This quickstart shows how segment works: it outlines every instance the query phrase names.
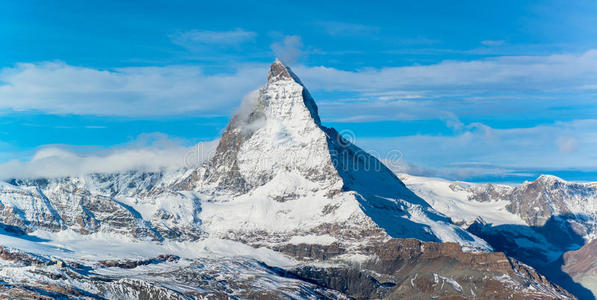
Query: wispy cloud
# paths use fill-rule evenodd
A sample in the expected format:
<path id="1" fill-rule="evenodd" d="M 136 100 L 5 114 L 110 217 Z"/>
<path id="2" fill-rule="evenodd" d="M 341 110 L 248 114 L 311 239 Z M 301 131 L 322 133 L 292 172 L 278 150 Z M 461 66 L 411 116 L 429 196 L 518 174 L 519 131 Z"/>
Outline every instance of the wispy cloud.
<path id="1" fill-rule="evenodd" d="M 5 68 L 0 71 L 0 109 L 9 109 L 18 111 L 33 110 L 55 114 L 107 115 L 114 116 L 145 116 L 176 115 L 195 112 L 228 114 L 241 100 L 243 95 L 257 87 L 265 81 L 266 73 L 266 65 L 244 65 L 235 72 L 206 75 L 201 68 L 190 66 L 139 67 L 122 68 L 113 70 L 102 70 L 68 65 L 60 62 L 33 63 L 19 64 L 13 68 Z"/>
<path id="2" fill-rule="evenodd" d="M 557 123 L 526 128 L 498 129 L 479 123 L 466 124 L 460 133 L 448 136 L 426 135 L 417 135 L 389 138 L 357 139 L 359 145 L 366 149 L 373 149 L 382 154 L 397 150 L 404 154 L 402 164 L 397 165 L 397 170 L 428 176 L 438 176 L 463 179 L 489 175 L 511 176 L 524 170 L 568 170 L 572 169 L 583 170 L 597 170 L 597 156 L 593 153 L 597 146 L 597 119 L 556 122 Z M 529 173 L 522 172 L 519 176 L 527 176 Z"/>
<path id="3" fill-rule="evenodd" d="M 149 135 L 141 135 L 137 140 L 125 145 L 105 150 L 93 151 L 76 151 L 71 147 L 56 145 L 43 147 L 36 152 L 30 160 L 26 161 L 14 160 L 0 164 L 0 181 L 12 178 L 47 178 L 84 175 L 92 173 L 111 173 L 132 170 L 138 170 L 153 171 L 167 169 L 176 169 L 195 166 L 207 159 L 214 153 L 218 141 L 205 142 L 192 146 L 186 146 L 179 140 L 169 138 L 162 134 L 153 134 Z"/>
<path id="4" fill-rule="evenodd" d="M 213 114 L 228 115 L 240 102 L 243 95 L 265 83 L 267 64 L 248 64 L 232 66 L 232 71 L 225 73 L 206 74 L 201 68 L 192 66 L 134 67 L 104 70 L 73 66 L 58 62 L 18 64 L 14 67 L 0 70 L 0 109 L 41 111 L 46 113 L 133 116 L 177 115 L 200 112 Z M 597 81 L 597 50 L 591 50 L 580 54 L 566 54 L 543 56 L 513 56 L 464 61 L 446 61 L 432 65 L 393 67 L 376 69 L 372 68 L 350 71 L 329 67 L 296 65 L 292 67 L 310 90 L 318 91 L 348 92 L 361 99 L 359 111 L 371 115 L 379 114 L 379 109 L 385 109 L 384 115 L 400 114 L 404 107 L 422 106 L 427 110 L 438 110 L 432 101 L 450 99 L 484 100 L 498 97 L 516 99 L 522 99 L 534 94 L 545 95 L 563 93 L 580 95 Z M 290 36 L 271 46 L 284 61 L 295 61 L 302 52 L 302 43 L 299 36 Z M 353 107 L 344 117 L 354 117 L 356 113 Z M 338 100 L 336 107 L 342 110 L 342 101 Z"/>
<path id="5" fill-rule="evenodd" d="M 503 40 L 485 40 L 481 41 L 481 44 L 487 46 L 500 46 L 504 44 L 506 42 Z"/>
<path id="6" fill-rule="evenodd" d="M 406 91 L 431 91 L 435 93 L 453 91 L 462 94 L 468 94 L 472 91 L 481 92 L 527 91 L 531 90 L 552 91 L 566 89 L 576 89 L 597 81 L 597 50 L 591 50 L 581 54 L 567 54 L 543 56 L 509 56 L 467 61 L 446 61 L 436 64 L 420 66 L 410 66 L 375 69 L 367 69 L 360 71 L 346 71 L 322 66 L 318 67 L 296 67 L 297 73 L 303 78 L 305 83 L 315 89 L 336 90 L 347 90 L 369 92 L 375 92 L 391 90 Z"/>
<path id="7" fill-rule="evenodd" d="M 348 36 L 363 35 L 370 34 L 378 32 L 380 28 L 376 26 L 372 26 L 361 24 L 350 23 L 344 22 L 334 22 L 329 21 L 325 22 L 320 22 L 316 23 L 319 27 L 323 28 L 324 32 L 332 36 Z"/>
<path id="8" fill-rule="evenodd" d="M 271 45 L 271 48 L 275 55 L 283 61 L 288 64 L 294 64 L 297 60 L 303 53 L 303 45 L 302 40 L 300 36 L 293 35 L 291 36 L 287 36 L 280 42 L 276 42 Z"/>
<path id="9" fill-rule="evenodd" d="M 190 48 L 209 45 L 222 46 L 235 46 L 244 43 L 253 41 L 258 34 L 238 28 L 230 31 L 218 31 L 194 30 L 179 32 L 170 35 L 172 42 L 179 45 Z"/>
<path id="10" fill-rule="evenodd" d="M 572 137 L 562 136 L 556 139 L 556 143 L 558 147 L 560 152 L 566 154 L 574 152 L 578 150 L 579 142 L 576 138 Z"/>

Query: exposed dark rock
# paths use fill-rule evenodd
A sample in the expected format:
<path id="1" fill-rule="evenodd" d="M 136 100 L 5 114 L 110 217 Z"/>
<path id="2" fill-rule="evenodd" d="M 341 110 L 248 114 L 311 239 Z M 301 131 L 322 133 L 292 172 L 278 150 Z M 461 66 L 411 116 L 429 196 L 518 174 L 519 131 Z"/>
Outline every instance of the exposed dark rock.
<path id="1" fill-rule="evenodd" d="M 132 269 L 144 265 L 157 264 L 167 262 L 173 262 L 178 261 L 181 257 L 174 255 L 160 255 L 157 257 L 152 259 L 138 260 L 105 260 L 99 261 L 99 265 L 106 267 L 116 267 L 126 269 Z"/>
<path id="2" fill-rule="evenodd" d="M 361 263 L 330 267 L 318 267 L 307 264 L 290 270 L 275 269 L 280 274 L 291 278 L 296 277 L 322 286 L 340 291 L 356 299 L 384 298 L 391 299 L 415 298 L 420 299 L 442 298 L 449 299 L 488 298 L 497 299 L 513 297 L 515 299 L 558 299 L 564 295 L 570 298 L 575 298 L 563 289 L 549 282 L 545 277 L 531 268 L 500 252 L 488 253 L 479 253 L 463 252 L 460 246 L 454 243 L 443 243 L 423 242 L 412 239 L 393 239 L 370 247 L 367 254 L 374 257 Z M 288 245 L 277 250 L 294 256 L 300 259 L 311 258 L 321 260 L 331 259 L 346 251 L 333 246 L 303 245 Z M 537 292 L 529 292 L 535 288 Z M 525 290 L 528 286 L 533 288 Z"/>

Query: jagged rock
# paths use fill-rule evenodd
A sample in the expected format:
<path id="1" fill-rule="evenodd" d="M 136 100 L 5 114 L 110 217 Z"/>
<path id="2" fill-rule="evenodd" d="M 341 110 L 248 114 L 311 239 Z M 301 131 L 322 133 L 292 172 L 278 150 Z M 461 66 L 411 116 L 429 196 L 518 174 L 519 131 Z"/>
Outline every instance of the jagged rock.
<path id="1" fill-rule="evenodd" d="M 104 267 L 116 267 L 126 269 L 132 269 L 140 266 L 152 264 L 157 264 L 167 262 L 174 262 L 179 260 L 180 258 L 179 256 L 167 254 L 162 254 L 155 258 L 150 259 L 138 260 L 128 260 L 130 259 L 122 260 L 100 260 L 99 264 Z"/>
<path id="2" fill-rule="evenodd" d="M 544 277 L 531 268 L 501 253 L 477 253 L 463 252 L 458 244 L 425 242 L 412 239 L 393 239 L 369 249 L 371 258 L 361 262 L 357 265 L 325 267 L 307 266 L 297 268 L 283 274 L 313 281 L 322 286 L 338 290 L 357 299 L 385 298 L 390 299 L 419 298 L 435 299 L 445 297 L 455 297 L 461 299 L 478 298 L 492 298 L 499 299 L 512 297 L 517 298 L 550 299 L 575 298 L 570 293 L 551 283 Z M 296 251 L 295 255 L 302 256 L 310 253 L 318 259 L 325 257 L 316 251 Z M 297 245 L 297 249 L 314 249 L 306 245 Z"/>

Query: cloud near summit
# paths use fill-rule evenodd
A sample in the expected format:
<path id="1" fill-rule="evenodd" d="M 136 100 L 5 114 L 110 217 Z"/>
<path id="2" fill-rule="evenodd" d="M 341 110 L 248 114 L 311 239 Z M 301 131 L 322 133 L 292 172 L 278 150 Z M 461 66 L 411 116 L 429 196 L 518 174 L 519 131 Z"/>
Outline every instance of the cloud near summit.
<path id="1" fill-rule="evenodd" d="M 0 110 L 37 111 L 53 114 L 107 115 L 116 116 L 157 116 L 195 113 L 229 115 L 240 102 L 244 95 L 265 83 L 267 64 L 242 64 L 234 66 L 232 72 L 209 74 L 199 67 L 191 66 L 130 67 L 106 70 L 75 66 L 60 62 L 44 62 L 40 63 L 23 63 L 0 70 Z M 567 91 L 574 92 L 591 90 L 597 80 L 597 50 L 592 50 L 579 54 L 565 54 L 542 56 L 513 56 L 464 61 L 447 61 L 430 65 L 342 70 L 331 67 L 297 65 L 292 67 L 311 91 L 344 91 L 359 94 L 366 99 L 382 99 L 369 95 L 378 94 L 391 97 L 392 93 L 434 97 L 441 95 L 460 97 L 487 96 L 488 92 L 515 96 L 536 92 L 546 93 Z M 279 47 L 277 51 L 292 58 L 296 58 L 299 41 L 288 38 Z"/>

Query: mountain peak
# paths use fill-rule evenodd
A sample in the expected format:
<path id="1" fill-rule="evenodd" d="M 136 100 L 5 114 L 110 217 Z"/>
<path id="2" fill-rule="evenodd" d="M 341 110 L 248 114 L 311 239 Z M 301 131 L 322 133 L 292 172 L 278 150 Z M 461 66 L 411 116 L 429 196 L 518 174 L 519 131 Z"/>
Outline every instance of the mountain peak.
<path id="1" fill-rule="evenodd" d="M 534 181 L 537 182 L 545 184 L 553 184 L 556 182 L 561 182 L 565 181 L 556 176 L 552 175 L 548 175 L 542 174 Z"/>
<path id="2" fill-rule="evenodd" d="M 269 83 L 278 81 L 283 80 L 291 80 L 301 83 L 297 76 L 291 71 L 289 67 L 285 65 L 282 61 L 277 58 L 271 65 L 268 74 L 268 81 Z"/>
<path id="3" fill-rule="evenodd" d="M 270 239 L 277 235 L 332 235 L 341 240 L 357 235 L 372 240 L 390 237 L 417 238 L 426 241 L 447 241 L 458 242 L 472 249 L 491 249 L 485 242 L 468 234 L 431 208 L 429 204 L 411 191 L 382 163 L 373 156 L 344 139 L 335 129 L 323 126 L 318 115 L 316 103 L 298 77 L 281 60 L 276 60 L 270 67 L 267 84 L 257 91 L 249 107 L 240 110 L 230 123 L 221 138 L 215 154 L 205 169 L 201 170 L 204 179 L 196 180 L 190 176 L 191 189 L 203 190 L 210 194 L 215 190 L 223 196 L 214 196 L 213 202 L 229 203 L 234 207 L 241 207 L 242 215 L 219 212 L 211 225 L 218 233 L 232 231 L 242 233 L 248 225 L 253 230 L 266 230 L 273 233 Z M 342 224 L 342 232 L 329 231 L 329 224 Z M 190 188 L 184 182 L 185 190 Z"/>

